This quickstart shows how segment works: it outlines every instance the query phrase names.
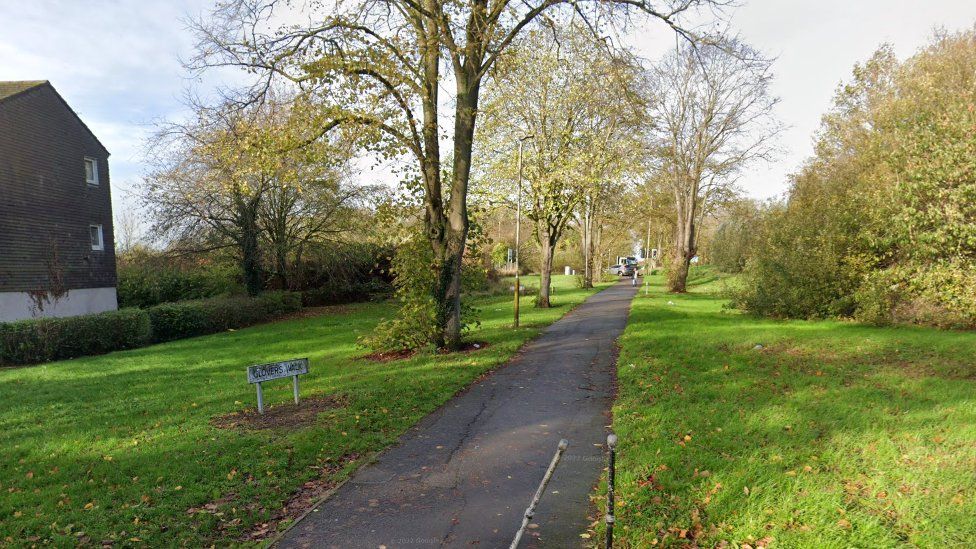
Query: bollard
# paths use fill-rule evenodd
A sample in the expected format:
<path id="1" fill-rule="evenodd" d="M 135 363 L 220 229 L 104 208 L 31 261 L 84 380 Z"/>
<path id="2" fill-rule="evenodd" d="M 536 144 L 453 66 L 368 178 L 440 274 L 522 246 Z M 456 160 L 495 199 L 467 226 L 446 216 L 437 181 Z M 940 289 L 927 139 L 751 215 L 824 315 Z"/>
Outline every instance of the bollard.
<path id="1" fill-rule="evenodd" d="M 568 446 L 568 441 L 565 439 L 561 439 L 558 444 L 557 450 L 531 502 L 529 506 L 524 513 L 521 525 L 509 549 L 517 549 L 524 532 L 534 515 L 535 510 L 552 476 L 554 471 L 560 460 L 562 455 Z"/>
<path id="2" fill-rule="evenodd" d="M 607 436 L 607 443 L 609 451 L 608 462 L 607 506 L 607 510 L 605 519 L 606 525 L 606 545 L 607 549 L 612 549 L 613 543 L 614 511 L 614 494 L 615 472 L 615 450 L 617 443 L 617 437 L 614 433 Z"/>

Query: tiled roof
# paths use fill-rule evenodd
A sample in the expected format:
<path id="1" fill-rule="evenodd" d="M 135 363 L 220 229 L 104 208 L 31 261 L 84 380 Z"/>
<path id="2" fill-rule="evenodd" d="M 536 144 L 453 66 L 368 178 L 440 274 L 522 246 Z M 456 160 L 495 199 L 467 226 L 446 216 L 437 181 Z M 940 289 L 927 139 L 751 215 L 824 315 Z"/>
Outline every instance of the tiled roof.
<path id="1" fill-rule="evenodd" d="M 0 81 L 0 101 L 47 83 L 45 80 L 39 80 L 35 81 Z"/>

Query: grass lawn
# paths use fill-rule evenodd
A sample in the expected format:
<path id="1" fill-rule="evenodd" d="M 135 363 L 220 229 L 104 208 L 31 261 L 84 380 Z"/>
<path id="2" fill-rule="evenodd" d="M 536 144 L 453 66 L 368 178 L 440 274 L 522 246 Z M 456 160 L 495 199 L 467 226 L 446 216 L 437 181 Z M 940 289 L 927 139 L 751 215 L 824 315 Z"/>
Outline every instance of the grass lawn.
<path id="1" fill-rule="evenodd" d="M 468 339 L 489 342 L 489 347 L 462 355 L 424 354 L 389 362 L 368 361 L 355 339 L 394 311 L 391 303 L 356 304 L 322 316 L 287 321 L 124 352 L 30 367 L 0 369 L 0 539 L 9 544 L 97 545 L 109 540 L 116 545 L 200 545 L 246 539 L 268 522 L 272 530 L 286 525 L 272 520 L 301 486 L 332 485 L 484 372 L 505 361 L 526 341 L 593 292 L 575 289 L 572 277 L 556 276 L 553 310 L 533 309 L 531 297 L 522 298 L 522 329 L 511 330 L 511 297 L 487 297 L 476 300 L 482 324 Z M 302 377 L 302 396 L 339 395 L 346 405 L 323 412 L 309 426 L 260 430 L 220 429 L 210 424 L 213 417 L 255 407 L 255 389 L 246 383 L 245 367 L 253 363 L 309 356 L 311 373 Z M 265 403 L 285 405 L 292 397 L 289 379 L 265 383 Z"/>
<path id="2" fill-rule="evenodd" d="M 653 276 L 650 296 L 635 298 L 619 361 L 619 395 L 614 408 L 614 429 L 619 434 L 617 539 L 626 547 L 787 547 L 792 548 L 973 547 L 976 537 L 976 334 L 909 327 L 879 328 L 838 321 L 773 321 L 722 310 L 724 301 L 714 294 L 723 283 L 701 278 L 688 295 L 664 295 L 662 278 Z"/>

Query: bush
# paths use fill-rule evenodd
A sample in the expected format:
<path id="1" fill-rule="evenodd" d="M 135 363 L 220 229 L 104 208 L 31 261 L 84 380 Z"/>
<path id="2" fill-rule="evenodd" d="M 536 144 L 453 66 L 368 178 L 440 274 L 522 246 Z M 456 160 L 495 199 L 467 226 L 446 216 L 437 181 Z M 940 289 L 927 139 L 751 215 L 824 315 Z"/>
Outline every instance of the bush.
<path id="1" fill-rule="evenodd" d="M 144 311 L 136 309 L 125 309 L 104 313 L 64 318 L 41 318 L 0 324 L 0 363 L 13 364 L 27 364 L 99 354 L 142 346 L 149 342 L 151 333 L 149 315 Z"/>
<path id="2" fill-rule="evenodd" d="M 340 285 L 331 284 L 307 290 L 301 293 L 304 306 L 311 307 L 340 304 L 371 300 L 380 297 L 387 297 L 392 291 L 392 286 L 387 282 L 377 278 L 361 281 L 356 281 Z"/>
<path id="3" fill-rule="evenodd" d="M 378 296 L 388 296 L 393 292 L 392 279 L 390 272 L 390 261 L 394 253 L 392 249 L 368 243 L 348 243 L 321 248 L 309 253 L 297 270 L 297 274 L 291 278 L 288 289 L 302 291 L 305 306 L 321 306 L 370 300 Z"/>
<path id="4" fill-rule="evenodd" d="M 161 342 L 214 333 L 253 325 L 273 317 L 300 310 L 302 306 L 302 295 L 294 292 L 267 292 L 257 297 L 227 297 L 159 304 L 147 310 L 151 323 L 153 341 Z"/>
<path id="5" fill-rule="evenodd" d="M 207 298 L 222 295 L 241 292 L 242 288 L 236 280 L 238 276 L 236 267 L 221 265 L 190 265 L 174 266 L 162 263 L 160 258 L 141 258 L 139 262 L 123 263 L 119 265 L 117 293 L 120 307 L 136 307 L 145 308 L 164 303 Z"/>
<path id="6" fill-rule="evenodd" d="M 928 265 L 924 270 L 901 266 L 895 266 L 871 273 L 855 294 L 857 311 L 856 316 L 859 320 L 878 325 L 911 323 L 946 328 L 976 328 L 976 271 L 964 265 L 948 263 Z"/>
<path id="7" fill-rule="evenodd" d="M 407 349 L 416 349 L 433 344 L 436 338 L 437 320 L 437 304 L 434 298 L 434 292 L 436 265 L 429 243 L 423 238 L 415 236 L 400 246 L 397 250 L 393 260 L 392 270 L 395 276 L 396 296 L 400 304 L 396 317 L 382 320 L 372 334 L 361 338 L 360 344 L 375 351 L 397 351 Z"/>

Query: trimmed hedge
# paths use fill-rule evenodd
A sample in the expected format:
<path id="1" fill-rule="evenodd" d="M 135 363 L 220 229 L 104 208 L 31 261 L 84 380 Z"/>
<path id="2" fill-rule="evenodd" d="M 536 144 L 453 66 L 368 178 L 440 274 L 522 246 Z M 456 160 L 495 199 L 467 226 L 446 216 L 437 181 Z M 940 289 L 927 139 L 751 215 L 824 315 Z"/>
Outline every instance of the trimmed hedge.
<path id="1" fill-rule="evenodd" d="M 123 309 L 99 314 L 62 318 L 46 318 L 25 320 L 8 323 L 0 323 L 0 363 L 13 364 L 26 364 L 108 353 L 114 351 L 139 347 L 149 343 L 151 336 L 150 318 L 146 312 L 138 309 Z"/>
<path id="2" fill-rule="evenodd" d="M 140 347 L 152 342 L 161 342 L 202 335 L 249 326 L 284 314 L 302 310 L 302 295 L 294 292 L 268 292 L 257 297 L 229 297 L 161 304 L 144 310 L 128 309 L 97 314 L 63 318 L 40 318 L 0 324 L 0 364 L 27 364 L 87 356 Z"/>
<path id="3" fill-rule="evenodd" d="M 300 310 L 302 306 L 301 294 L 290 292 L 268 292 L 256 297 L 227 297 L 159 304 L 146 310 L 151 321 L 153 342 L 162 342 L 208 334 L 249 326 L 276 316 Z"/>

